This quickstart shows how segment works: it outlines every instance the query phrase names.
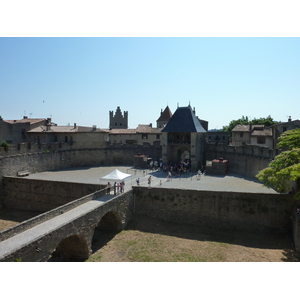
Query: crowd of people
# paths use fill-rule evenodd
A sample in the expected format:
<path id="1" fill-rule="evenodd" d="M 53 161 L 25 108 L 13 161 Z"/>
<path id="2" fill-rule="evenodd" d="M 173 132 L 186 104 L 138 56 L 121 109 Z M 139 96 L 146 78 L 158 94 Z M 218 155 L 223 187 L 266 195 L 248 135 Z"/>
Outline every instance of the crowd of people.
<path id="1" fill-rule="evenodd" d="M 108 182 L 107 187 L 107 194 L 109 195 L 111 194 L 111 190 L 113 190 L 115 196 L 116 195 L 120 193 L 123 193 L 124 191 L 125 186 L 125 182 L 123 181 L 119 182 L 114 182 L 113 186 L 110 182 Z"/>
<path id="2" fill-rule="evenodd" d="M 172 177 L 179 178 L 185 174 L 187 174 L 191 171 L 191 167 L 189 161 L 181 161 L 180 163 L 176 164 L 172 164 L 171 162 L 168 164 L 163 164 L 162 162 L 158 163 L 157 161 L 151 161 L 148 165 L 149 170 L 153 171 L 155 170 L 159 171 L 163 171 L 167 173 L 166 180 L 171 182 L 172 178 Z M 107 188 L 107 194 L 110 194 L 112 189 L 115 195 L 121 193 L 125 192 L 124 191 L 125 182 L 123 181 L 119 183 L 115 182 L 113 185 L 109 182 L 108 181 Z M 204 166 L 203 166 L 196 172 L 197 180 L 201 180 L 201 176 L 205 171 Z M 147 180 L 148 186 L 150 187 L 153 180 L 152 176 L 150 175 Z M 136 183 L 139 187 L 140 183 L 140 178 L 136 178 Z M 143 176 L 147 175 L 146 174 L 145 170 L 143 170 Z M 160 180 L 160 187 L 162 184 L 162 180 Z"/>
<path id="3" fill-rule="evenodd" d="M 154 170 L 169 172 L 174 173 L 174 172 L 177 173 L 190 172 L 190 165 L 189 161 L 181 161 L 181 162 L 177 164 L 173 164 L 172 162 L 169 162 L 169 164 L 163 164 L 162 162 L 158 163 L 157 161 L 152 161 L 148 164 L 148 168 L 153 171 Z"/>

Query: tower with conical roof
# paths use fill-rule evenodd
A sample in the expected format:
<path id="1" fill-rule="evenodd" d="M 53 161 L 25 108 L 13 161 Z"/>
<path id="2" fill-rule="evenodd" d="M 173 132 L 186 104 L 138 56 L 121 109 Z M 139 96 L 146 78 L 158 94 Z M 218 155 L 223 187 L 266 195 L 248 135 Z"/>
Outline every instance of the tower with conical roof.
<path id="1" fill-rule="evenodd" d="M 165 127 L 168 122 L 171 118 L 172 117 L 172 113 L 169 108 L 168 105 L 163 112 L 163 110 L 161 110 L 161 114 L 159 118 L 158 118 L 156 122 L 157 122 L 157 128 L 161 128 Z"/>
<path id="2" fill-rule="evenodd" d="M 162 130 L 162 137 L 161 141 L 162 147 L 162 155 L 163 163 L 168 164 L 170 163 L 175 164 L 181 163 L 182 161 L 190 163 L 192 172 L 196 172 L 201 167 L 204 162 L 204 139 L 206 131 L 195 114 L 195 110 L 192 110 L 190 105 L 186 107 L 178 107 L 167 124 Z"/>

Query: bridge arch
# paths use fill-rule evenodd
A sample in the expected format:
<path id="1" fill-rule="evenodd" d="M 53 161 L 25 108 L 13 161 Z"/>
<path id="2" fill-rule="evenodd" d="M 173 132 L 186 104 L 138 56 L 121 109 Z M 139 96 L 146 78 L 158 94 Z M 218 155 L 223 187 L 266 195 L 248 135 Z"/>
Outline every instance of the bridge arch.
<path id="1" fill-rule="evenodd" d="M 90 254 L 88 245 L 86 239 L 80 235 L 72 235 L 68 237 L 61 240 L 52 254 L 51 258 L 47 261 L 84 261 L 88 258 Z"/>
<path id="2" fill-rule="evenodd" d="M 111 240 L 115 237 L 115 235 L 123 229 L 123 227 L 121 219 L 118 213 L 114 211 L 110 211 L 103 215 L 102 217 L 97 225 L 94 230 L 94 233 L 92 237 L 92 243 L 91 245 L 92 253 L 96 252 L 98 250 L 108 243 Z"/>
<path id="3" fill-rule="evenodd" d="M 114 230 L 112 231 L 122 230 L 123 228 L 121 219 L 118 213 L 114 211 L 110 211 L 103 215 L 102 217 L 96 228 L 98 228 L 104 230 Z"/>

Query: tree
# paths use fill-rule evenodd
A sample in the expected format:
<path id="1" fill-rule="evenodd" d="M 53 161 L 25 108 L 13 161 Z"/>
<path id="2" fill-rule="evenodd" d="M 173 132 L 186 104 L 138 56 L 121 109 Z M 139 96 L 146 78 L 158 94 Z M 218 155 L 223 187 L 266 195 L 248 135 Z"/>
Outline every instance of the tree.
<path id="1" fill-rule="evenodd" d="M 287 131 L 282 134 L 278 139 L 279 143 L 276 145 L 280 148 L 284 150 L 272 160 L 268 167 L 260 171 L 256 176 L 264 185 L 270 187 L 274 188 L 278 192 L 285 193 L 290 190 L 290 183 L 295 181 L 299 185 L 300 173 L 300 128 L 295 129 Z M 295 199 L 300 199 L 300 191 L 295 194 Z"/>

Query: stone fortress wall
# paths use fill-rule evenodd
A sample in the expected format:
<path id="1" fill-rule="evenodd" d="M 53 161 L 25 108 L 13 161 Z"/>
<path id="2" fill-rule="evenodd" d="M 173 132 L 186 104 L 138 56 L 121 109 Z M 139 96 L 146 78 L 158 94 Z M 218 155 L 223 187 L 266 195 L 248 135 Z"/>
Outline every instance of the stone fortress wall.
<path id="1" fill-rule="evenodd" d="M 152 145 L 148 143 L 141 145 L 116 144 L 108 145 L 103 148 L 81 149 L 70 149 L 68 144 L 60 144 L 56 143 L 46 144 L 23 143 L 10 146 L 6 149 L 0 147 L 0 208 L 4 198 L 3 185 L 3 176 L 16 176 L 19 171 L 27 171 L 33 173 L 45 171 L 79 167 L 93 166 L 126 165 L 134 165 L 134 156 L 139 153 L 147 155 L 155 160 L 160 160 L 162 153 L 160 143 Z M 204 160 L 212 160 L 221 157 L 228 160 L 229 166 L 229 172 L 244 176 L 253 177 L 262 169 L 266 167 L 276 154 L 276 150 L 271 150 L 267 148 L 256 146 L 250 146 L 234 147 L 219 145 L 217 147 L 213 144 L 205 144 Z"/>
<path id="2" fill-rule="evenodd" d="M 291 231 L 291 217 L 293 209 L 294 201 L 292 196 L 287 194 L 267 194 L 215 191 L 205 191 L 182 189 L 176 189 L 153 187 L 149 188 L 133 186 L 133 189 L 135 198 L 134 205 L 136 213 L 174 223 L 195 225 L 207 227 L 221 228 L 254 231 Z"/>
<path id="3" fill-rule="evenodd" d="M 269 163 L 273 160 L 275 156 L 279 154 L 279 150 L 277 149 L 274 150 L 266 147 L 257 146 L 253 145 L 240 146 L 236 147 L 232 146 L 227 146 L 220 144 L 216 146 L 213 144 L 206 144 L 205 149 L 205 160 L 211 161 L 215 159 L 223 158 L 224 160 L 228 160 L 228 168 L 230 173 L 234 173 L 243 176 L 250 177 L 254 178 L 257 173 L 268 166 Z"/>
<path id="4" fill-rule="evenodd" d="M 57 181 L 47 180 L 49 181 L 42 180 L 30 179 L 15 177 L 3 177 L 4 196 L 5 194 L 3 205 L 7 208 L 40 212 L 45 212 L 66 204 L 70 202 L 105 188 L 105 185 Z"/>
<path id="5" fill-rule="evenodd" d="M 17 176 L 17 173 L 25 170 L 31 173 L 46 171 L 79 167 L 93 166 L 126 165 L 134 165 L 134 155 L 141 153 L 158 160 L 161 155 L 161 146 L 151 146 L 147 142 L 142 145 L 128 145 L 114 144 L 105 148 L 83 149 L 69 149 L 69 145 L 61 146 L 57 143 L 47 144 L 33 144 L 24 143 L 16 145 L 10 146 L 5 150 L 4 148 L 0 148 L 0 209 L 3 204 L 4 199 L 3 180 L 2 180 L 4 176 Z"/>

